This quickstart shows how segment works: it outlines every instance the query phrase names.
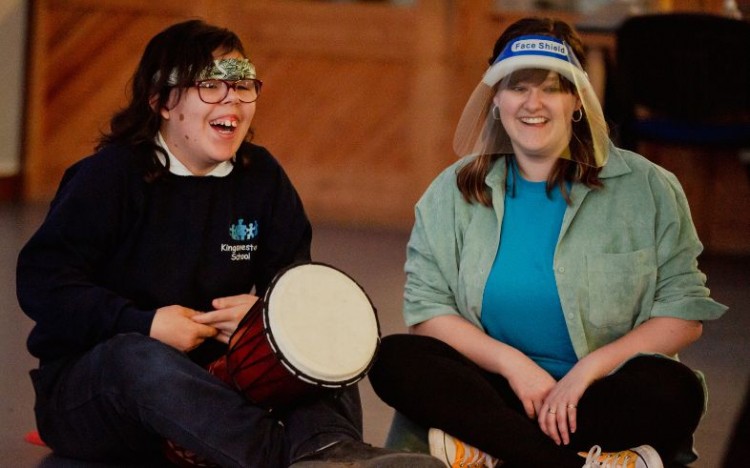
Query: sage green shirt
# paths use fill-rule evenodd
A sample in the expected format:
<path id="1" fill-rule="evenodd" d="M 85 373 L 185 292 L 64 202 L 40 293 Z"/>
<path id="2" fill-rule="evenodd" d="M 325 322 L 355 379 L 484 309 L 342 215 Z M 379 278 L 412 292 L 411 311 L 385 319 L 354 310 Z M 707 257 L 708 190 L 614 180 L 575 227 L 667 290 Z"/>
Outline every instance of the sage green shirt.
<path id="1" fill-rule="evenodd" d="M 684 192 L 674 175 L 637 154 L 610 146 L 609 159 L 599 175 L 605 187 L 593 190 L 576 182 L 571 189 L 572 204 L 566 210 L 554 257 L 553 268 L 567 327 L 578 358 L 624 335 L 641 323 L 653 317 L 675 317 L 692 320 L 718 319 L 727 308 L 712 300 L 705 285 L 705 276 L 698 268 L 697 257 L 703 249 L 691 219 Z M 485 179 L 492 192 L 493 208 L 466 202 L 456 186 L 456 174 L 464 159 L 449 167 L 436 178 L 415 207 L 416 220 L 407 249 L 404 315 L 407 326 L 414 325 L 440 315 L 460 315 L 479 328 L 483 292 L 498 246 L 503 215 L 506 165 L 499 158 Z"/>

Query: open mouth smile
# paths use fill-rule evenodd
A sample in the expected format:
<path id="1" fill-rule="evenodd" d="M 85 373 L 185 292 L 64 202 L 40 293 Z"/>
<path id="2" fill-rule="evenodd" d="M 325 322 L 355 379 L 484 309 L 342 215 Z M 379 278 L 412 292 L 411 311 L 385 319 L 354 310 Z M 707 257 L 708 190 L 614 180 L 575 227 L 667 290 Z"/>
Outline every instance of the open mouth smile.
<path id="1" fill-rule="evenodd" d="M 542 117 L 523 117 L 519 119 L 522 123 L 523 123 L 531 125 L 537 125 L 546 123 L 549 119 Z"/>
<path id="2" fill-rule="evenodd" d="M 209 122 L 210 126 L 215 129 L 222 133 L 230 134 L 237 130 L 238 124 L 237 120 L 225 119 L 217 119 Z"/>

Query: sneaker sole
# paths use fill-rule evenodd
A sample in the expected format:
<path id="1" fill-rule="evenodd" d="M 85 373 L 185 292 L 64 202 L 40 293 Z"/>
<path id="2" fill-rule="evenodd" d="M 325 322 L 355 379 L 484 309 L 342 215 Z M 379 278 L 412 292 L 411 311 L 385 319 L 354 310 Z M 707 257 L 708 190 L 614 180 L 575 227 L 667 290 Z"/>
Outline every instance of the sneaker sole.
<path id="1" fill-rule="evenodd" d="M 443 431 L 431 428 L 428 433 L 428 438 L 430 454 L 438 459 L 442 462 L 444 467 L 446 466 L 450 467 L 451 463 L 448 459 L 445 447 L 444 435 Z"/>
<path id="2" fill-rule="evenodd" d="M 636 453 L 642 458 L 644 463 L 647 468 L 664 468 L 662 461 L 656 450 L 649 446 L 641 446 L 630 450 Z"/>

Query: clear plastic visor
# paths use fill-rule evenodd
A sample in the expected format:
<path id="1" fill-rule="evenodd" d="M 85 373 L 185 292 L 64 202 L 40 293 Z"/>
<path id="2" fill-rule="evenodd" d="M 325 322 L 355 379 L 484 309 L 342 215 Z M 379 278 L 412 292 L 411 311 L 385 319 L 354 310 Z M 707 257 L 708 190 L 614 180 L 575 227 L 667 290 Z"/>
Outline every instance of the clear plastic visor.
<path id="1" fill-rule="evenodd" d="M 522 125 L 533 127 L 541 136 L 548 131 L 553 135 L 551 147 L 560 152 L 558 156 L 586 165 L 601 167 L 606 161 L 609 138 L 607 127 L 599 101 L 587 76 L 569 46 L 555 38 L 543 36 L 522 36 L 509 43 L 493 65 L 488 69 L 467 103 L 458 124 L 454 139 L 454 150 L 459 157 L 481 154 L 514 154 L 512 133 L 507 131 L 501 120 L 501 110 L 498 105 L 505 106 L 504 92 L 513 94 L 514 105 L 519 109 L 517 117 L 523 116 L 530 117 Z M 523 102 L 525 98 L 534 103 Z"/>

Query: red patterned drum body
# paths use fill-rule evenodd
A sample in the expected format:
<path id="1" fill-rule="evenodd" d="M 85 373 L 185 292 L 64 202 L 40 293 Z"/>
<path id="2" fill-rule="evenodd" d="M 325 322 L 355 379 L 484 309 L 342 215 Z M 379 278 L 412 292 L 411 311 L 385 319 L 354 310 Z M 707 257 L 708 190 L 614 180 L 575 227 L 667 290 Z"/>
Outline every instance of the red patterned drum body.
<path id="1" fill-rule="evenodd" d="M 307 263 L 293 266 L 279 273 L 269 287 L 263 299 L 259 299 L 244 318 L 230 340 L 226 363 L 229 378 L 240 391 L 253 402 L 270 407 L 289 404 L 301 398 L 327 388 L 342 388 L 363 379 L 373 362 L 380 342 L 380 334 L 376 311 L 363 289 L 350 277 L 336 268 L 320 263 Z"/>

